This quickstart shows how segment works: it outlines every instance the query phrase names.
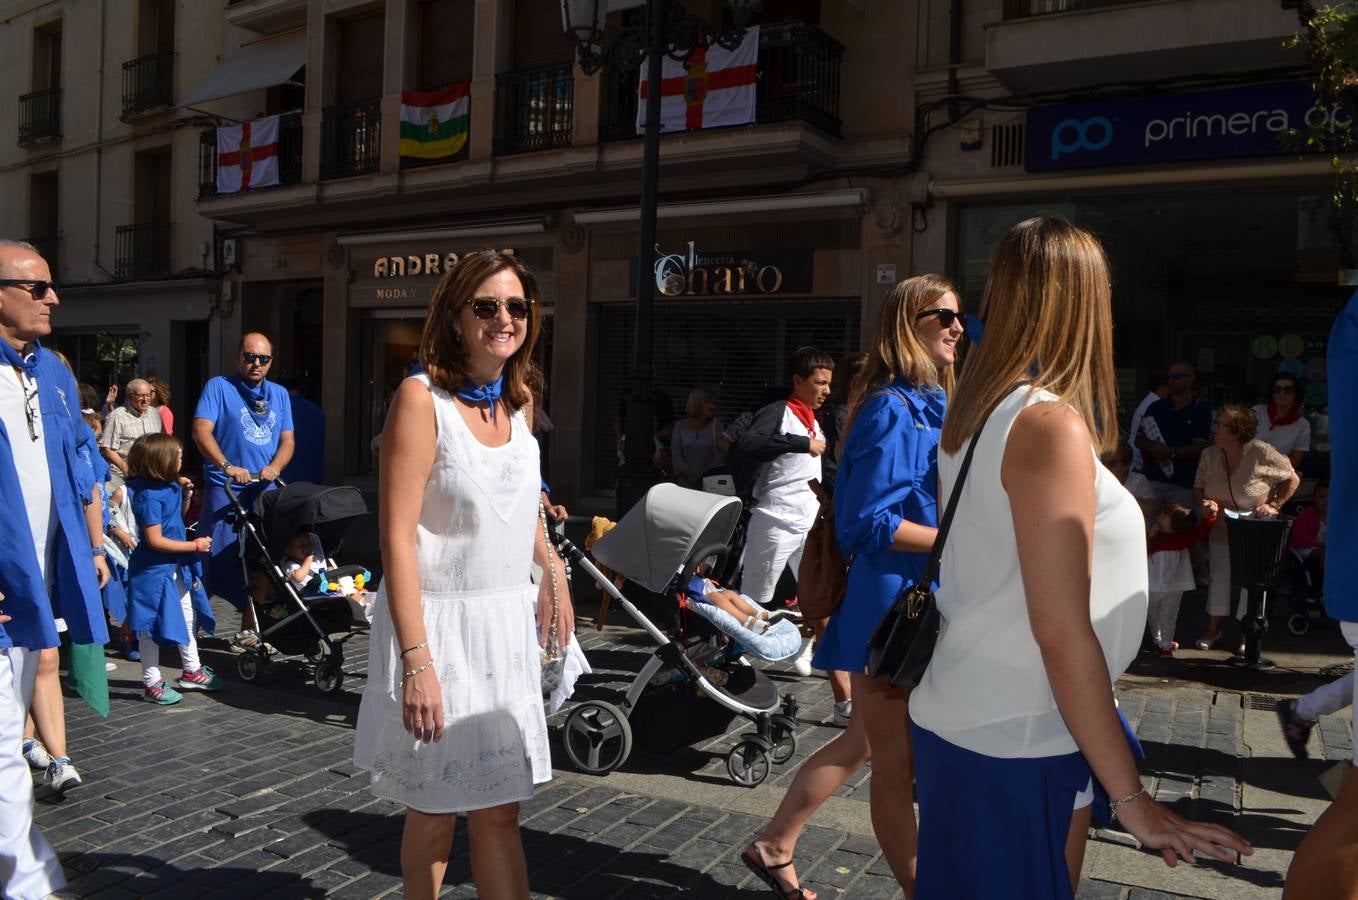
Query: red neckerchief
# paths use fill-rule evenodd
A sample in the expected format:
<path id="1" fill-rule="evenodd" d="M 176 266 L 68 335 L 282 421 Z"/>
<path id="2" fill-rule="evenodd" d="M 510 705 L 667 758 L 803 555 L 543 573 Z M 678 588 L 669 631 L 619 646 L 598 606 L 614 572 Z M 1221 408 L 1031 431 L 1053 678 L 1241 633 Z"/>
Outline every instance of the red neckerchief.
<path id="1" fill-rule="evenodd" d="M 787 408 L 791 410 L 800 422 L 806 427 L 808 434 L 814 437 L 815 433 L 815 416 L 813 411 L 809 406 L 799 399 L 791 398 L 786 401 Z"/>
<path id="2" fill-rule="evenodd" d="M 1267 407 L 1267 412 L 1271 427 L 1285 426 L 1298 421 L 1301 417 L 1300 407 L 1295 403 L 1288 413 L 1280 418 L 1277 412 L 1275 403 L 1270 402 Z"/>

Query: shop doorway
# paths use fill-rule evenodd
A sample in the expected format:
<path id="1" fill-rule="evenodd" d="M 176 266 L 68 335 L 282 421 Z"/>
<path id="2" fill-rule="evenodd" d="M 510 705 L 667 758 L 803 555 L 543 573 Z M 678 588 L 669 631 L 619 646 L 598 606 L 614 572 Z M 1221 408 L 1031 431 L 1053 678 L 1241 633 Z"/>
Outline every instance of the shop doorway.
<path id="1" fill-rule="evenodd" d="M 350 458 L 359 460 L 357 474 L 375 475 L 377 471 L 377 439 L 382 431 L 391 400 L 402 380 L 413 372 L 419 340 L 425 317 L 424 310 L 373 310 L 360 321 L 359 405 L 358 428 L 353 432 Z"/>

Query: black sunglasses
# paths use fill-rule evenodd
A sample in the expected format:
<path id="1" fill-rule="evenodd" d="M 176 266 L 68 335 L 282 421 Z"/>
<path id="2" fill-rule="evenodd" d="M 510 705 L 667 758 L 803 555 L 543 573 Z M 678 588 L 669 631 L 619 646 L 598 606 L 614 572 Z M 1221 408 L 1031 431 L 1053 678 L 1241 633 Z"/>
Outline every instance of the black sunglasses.
<path id="1" fill-rule="evenodd" d="M 16 279 L 0 279 L 0 286 L 20 287 L 25 289 L 37 300 L 44 300 L 50 291 L 54 291 L 55 285 L 52 281 Z"/>
<path id="2" fill-rule="evenodd" d="M 1275 384 L 1272 388 L 1272 393 L 1281 393 L 1292 394 L 1296 392 L 1296 389 L 1294 385 L 1286 384 Z"/>
<path id="3" fill-rule="evenodd" d="M 496 298 L 482 297 L 468 301 L 476 318 L 482 320 L 488 320 L 495 317 L 503 305 L 511 319 L 522 320 L 527 318 L 533 301 L 529 299 L 519 298 L 513 298 L 503 301 Z"/>
<path id="4" fill-rule="evenodd" d="M 915 321 L 919 322 L 931 316 L 937 316 L 942 328 L 950 328 L 954 323 L 960 321 L 965 332 L 965 320 L 960 312 L 947 308 L 934 308 L 922 311 L 916 315 Z"/>
<path id="5" fill-rule="evenodd" d="M 261 354 L 250 352 L 241 352 L 241 358 L 248 364 L 253 364 L 257 362 L 261 365 L 268 365 L 272 359 L 272 355 L 266 354 Z"/>

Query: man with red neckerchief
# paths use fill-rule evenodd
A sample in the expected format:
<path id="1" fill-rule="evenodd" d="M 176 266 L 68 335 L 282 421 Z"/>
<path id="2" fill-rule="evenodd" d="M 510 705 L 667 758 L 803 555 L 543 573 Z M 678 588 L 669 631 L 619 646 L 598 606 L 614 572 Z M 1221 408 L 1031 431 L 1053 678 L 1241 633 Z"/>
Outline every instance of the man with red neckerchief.
<path id="1" fill-rule="evenodd" d="M 807 534 L 819 510 L 819 502 L 807 482 L 822 478 L 822 457 L 826 449 L 826 438 L 814 415 L 830 393 L 834 364 L 833 357 L 812 347 L 802 347 L 793 353 L 787 366 L 791 387 L 788 399 L 761 408 L 737 448 L 742 460 L 759 464 L 753 480 L 751 512 L 742 567 L 741 592 L 762 605 L 768 605 L 784 569 L 789 566 L 796 573 Z"/>

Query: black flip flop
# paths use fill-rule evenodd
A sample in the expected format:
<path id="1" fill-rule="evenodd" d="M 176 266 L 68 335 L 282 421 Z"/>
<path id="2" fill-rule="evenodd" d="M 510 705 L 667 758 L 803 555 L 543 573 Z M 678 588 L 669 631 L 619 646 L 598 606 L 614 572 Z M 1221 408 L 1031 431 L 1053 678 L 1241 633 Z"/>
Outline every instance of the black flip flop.
<path id="1" fill-rule="evenodd" d="M 791 859 L 784 863 L 770 866 L 765 863 L 762 855 L 755 844 L 751 842 L 739 856 L 747 868 L 769 887 L 780 900 L 808 900 L 805 887 L 799 886 L 784 890 L 773 876 L 774 871 L 790 867 L 795 862 Z"/>

